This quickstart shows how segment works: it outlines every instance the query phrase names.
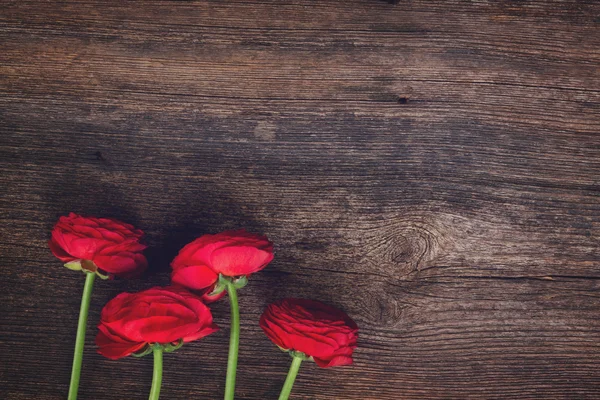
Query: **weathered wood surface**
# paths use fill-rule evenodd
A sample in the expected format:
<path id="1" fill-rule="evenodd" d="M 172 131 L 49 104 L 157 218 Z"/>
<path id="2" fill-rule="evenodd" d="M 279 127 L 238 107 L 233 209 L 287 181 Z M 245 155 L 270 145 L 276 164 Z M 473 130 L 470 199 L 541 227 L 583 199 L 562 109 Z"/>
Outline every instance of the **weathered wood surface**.
<path id="1" fill-rule="evenodd" d="M 93 296 L 80 399 L 145 399 L 151 382 L 151 358 L 109 361 L 96 354 L 93 341 L 100 308 L 117 293 L 169 283 L 169 262 L 180 247 L 198 235 L 238 227 L 265 233 L 277 244 L 276 260 L 241 292 L 242 330 L 238 399 L 276 399 L 290 361 L 271 344 L 258 327 L 257 319 L 267 303 L 286 296 L 312 297 L 344 308 L 360 324 L 360 344 L 353 367 L 319 369 L 313 364 L 303 366 L 292 396 L 296 399 L 600 399 L 600 3 L 596 1 L 401 1 L 395 5 L 376 0 L 146 1 L 3 1 L 0 7 L 0 245 L 1 259 L 0 398 L 5 399 L 66 399 L 82 277 L 61 267 L 45 245 L 56 217 L 70 211 L 121 218 L 147 231 L 151 269 L 143 281 L 98 282 Z M 221 399 L 226 365 L 228 303 L 223 300 L 213 306 L 222 331 L 165 357 L 163 399 Z"/>

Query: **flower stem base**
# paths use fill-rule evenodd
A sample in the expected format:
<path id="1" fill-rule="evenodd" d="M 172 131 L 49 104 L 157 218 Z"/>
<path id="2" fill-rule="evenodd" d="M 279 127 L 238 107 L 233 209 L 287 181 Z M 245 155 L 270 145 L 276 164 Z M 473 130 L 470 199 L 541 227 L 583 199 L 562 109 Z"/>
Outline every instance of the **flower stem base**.
<path id="1" fill-rule="evenodd" d="M 233 282 L 227 281 L 226 285 L 226 289 L 228 292 L 231 309 L 231 319 L 230 340 L 225 391 L 224 400 L 233 400 L 235 394 L 236 372 L 237 368 L 240 332 L 240 320 L 238 300 L 236 287 Z"/>
<path id="2" fill-rule="evenodd" d="M 160 345 L 152 346 L 153 356 L 154 354 L 154 360 L 153 377 L 149 400 L 158 400 L 160 393 L 162 381 L 163 363 L 163 347 Z"/>
<path id="3" fill-rule="evenodd" d="M 68 400 L 76 400 L 77 398 L 81 372 L 82 360 L 87 324 L 89 309 L 94 282 L 96 275 L 94 272 L 85 272 L 86 278 L 82 295 L 76 338 L 69 391 L 68 396 Z"/>
<path id="4" fill-rule="evenodd" d="M 288 399 L 295 381 L 297 375 L 301 364 L 304 358 L 297 356 L 292 356 L 292 363 L 289 370 L 288 374 L 281 391 L 279 398 L 279 400 L 286 400 Z"/>

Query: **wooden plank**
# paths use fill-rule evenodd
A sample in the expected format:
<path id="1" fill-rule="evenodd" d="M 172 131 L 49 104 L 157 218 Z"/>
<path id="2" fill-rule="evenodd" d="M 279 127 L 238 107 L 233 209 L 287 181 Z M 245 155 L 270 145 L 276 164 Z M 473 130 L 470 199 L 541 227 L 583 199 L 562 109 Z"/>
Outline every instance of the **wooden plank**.
<path id="1" fill-rule="evenodd" d="M 276 399 L 290 362 L 265 337 L 256 323 L 266 303 L 288 296 L 315 298 L 344 308 L 362 328 L 353 367 L 326 369 L 304 364 L 292 395 L 298 399 L 334 399 L 553 398 L 594 399 L 600 397 L 599 241 L 600 215 L 600 4 L 595 1 L 409 1 L 392 5 L 380 0 L 280 1 L 86 2 L 5 1 L 0 14 L 0 251 L 2 255 L 0 397 L 7 399 L 62 399 L 66 396 L 82 278 L 61 268 L 45 245 L 55 218 L 70 211 L 121 218 L 146 230 L 151 271 L 143 280 L 100 282 L 94 292 L 80 399 L 134 399 L 147 397 L 151 376 L 151 359 L 108 361 L 95 353 L 93 340 L 101 306 L 124 289 L 132 291 L 169 283 L 169 261 L 184 244 L 203 233 L 239 227 L 266 233 L 276 244 L 276 260 L 241 293 L 242 325 L 238 399 Z M 228 303 L 222 300 L 212 308 L 222 331 L 165 357 L 164 399 L 221 398 L 226 366 Z"/>

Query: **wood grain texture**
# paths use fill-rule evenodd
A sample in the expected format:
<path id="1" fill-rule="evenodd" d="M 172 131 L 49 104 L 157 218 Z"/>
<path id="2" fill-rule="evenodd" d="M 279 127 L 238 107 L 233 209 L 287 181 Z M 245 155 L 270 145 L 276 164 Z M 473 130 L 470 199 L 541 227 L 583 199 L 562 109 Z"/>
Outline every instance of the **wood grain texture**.
<path id="1" fill-rule="evenodd" d="M 71 211 L 123 219 L 147 231 L 150 271 L 143 280 L 98 282 L 93 295 L 80 399 L 146 399 L 151 380 L 151 358 L 110 361 L 96 354 L 93 341 L 101 307 L 119 292 L 169 284 L 169 262 L 183 245 L 200 234 L 240 227 L 267 234 L 276 244 L 276 260 L 240 293 L 242 328 L 238 399 L 276 399 L 290 362 L 262 333 L 256 321 L 267 303 L 288 296 L 316 298 L 346 310 L 362 328 L 353 367 L 324 369 L 304 364 L 293 392 L 293 399 L 600 399 L 600 4 L 596 1 L 441 1 L 313 0 L 197 1 L 3 1 L 0 6 L 0 248 L 1 260 L 0 395 L 1 399 L 66 399 L 82 277 L 61 267 L 46 248 L 49 231 L 58 217 Z M 163 399 L 222 399 L 228 338 L 228 305 L 226 300 L 214 304 L 214 315 L 223 330 L 165 357 Z"/>

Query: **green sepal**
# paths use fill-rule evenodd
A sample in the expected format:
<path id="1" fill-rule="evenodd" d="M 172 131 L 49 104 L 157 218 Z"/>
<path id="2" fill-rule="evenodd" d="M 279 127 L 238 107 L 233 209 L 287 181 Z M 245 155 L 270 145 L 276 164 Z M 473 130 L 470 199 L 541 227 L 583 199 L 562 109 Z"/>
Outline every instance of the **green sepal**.
<path id="1" fill-rule="evenodd" d="M 229 277 L 222 274 L 219 274 L 218 280 L 214 290 L 210 295 L 218 294 L 225 290 L 227 286 L 232 285 L 237 289 L 240 289 L 247 285 L 248 279 L 246 275 L 241 276 L 236 278 Z"/>
<path id="2" fill-rule="evenodd" d="M 65 267 L 71 270 L 77 271 L 81 271 L 82 269 L 81 264 L 81 260 L 76 260 L 64 264 L 64 268 Z"/>
<path id="3" fill-rule="evenodd" d="M 216 284 L 212 292 L 207 295 L 210 296 L 214 296 L 219 294 L 223 292 L 227 287 L 228 283 L 227 278 L 223 277 L 223 275 L 219 275 L 219 279 Z"/>
<path id="4" fill-rule="evenodd" d="M 84 272 L 86 272 L 95 273 L 98 269 L 98 268 L 94 262 L 90 260 L 82 259 L 84 260 L 80 260 L 81 267 Z"/>
<path id="5" fill-rule="evenodd" d="M 149 354 L 152 353 L 153 349 L 152 346 L 148 345 L 145 347 L 140 351 L 136 353 L 132 353 L 131 355 L 137 358 L 139 358 Z"/>
<path id="6" fill-rule="evenodd" d="M 106 280 L 110 279 L 110 275 L 106 274 L 108 275 L 101 274 L 99 269 L 97 270 L 95 271 L 97 272 L 95 272 L 97 276 L 101 278 L 102 280 Z"/>
<path id="7" fill-rule="evenodd" d="M 288 349 L 286 349 L 282 347 L 281 348 L 278 344 L 277 346 L 281 351 L 286 352 L 290 352 L 290 350 Z"/>
<path id="8" fill-rule="evenodd" d="M 306 354 L 302 352 L 283 348 L 277 345 L 278 348 L 282 351 L 287 353 L 293 358 L 299 358 L 303 360 L 304 361 L 314 361 L 313 357 Z"/>
<path id="9" fill-rule="evenodd" d="M 233 281 L 233 284 L 236 289 L 240 289 L 244 287 L 248 284 L 248 279 L 246 275 L 244 275 L 238 278 Z"/>
<path id="10" fill-rule="evenodd" d="M 164 351 L 169 353 L 181 348 L 184 342 L 182 338 L 180 339 L 179 339 L 176 345 L 174 345 L 171 343 L 170 343 L 163 345 Z"/>
<path id="11" fill-rule="evenodd" d="M 299 358 L 305 361 L 309 360 L 310 361 L 314 361 L 313 357 L 306 354 L 302 352 L 296 351 L 289 351 L 290 356 L 293 358 Z"/>

